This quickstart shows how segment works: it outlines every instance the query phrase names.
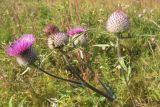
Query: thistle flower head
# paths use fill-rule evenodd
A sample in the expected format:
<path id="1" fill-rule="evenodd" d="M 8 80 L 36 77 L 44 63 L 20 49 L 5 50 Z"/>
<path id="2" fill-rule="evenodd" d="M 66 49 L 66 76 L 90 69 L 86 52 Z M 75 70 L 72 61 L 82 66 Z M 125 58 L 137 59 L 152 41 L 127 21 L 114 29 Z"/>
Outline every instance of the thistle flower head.
<path id="1" fill-rule="evenodd" d="M 59 28 L 56 26 L 52 24 L 48 24 L 43 30 L 43 31 L 47 36 L 55 33 L 59 32 Z"/>
<path id="2" fill-rule="evenodd" d="M 20 55 L 16 56 L 16 59 L 19 65 L 25 65 L 29 64 L 34 63 L 37 58 L 37 56 L 35 51 L 31 46 L 30 48 L 26 50 L 22 53 Z"/>
<path id="3" fill-rule="evenodd" d="M 106 29 L 110 32 L 114 33 L 118 33 L 123 32 L 128 30 L 129 26 L 129 19 L 127 15 L 122 11 L 120 10 L 118 10 L 113 13 L 111 15 L 108 20 L 106 24 Z"/>
<path id="4" fill-rule="evenodd" d="M 36 54 L 33 48 L 32 47 L 32 46 L 35 41 L 35 37 L 31 34 L 26 34 L 24 35 L 18 39 L 9 46 L 8 46 L 7 50 L 7 54 L 10 56 L 12 56 L 16 57 L 17 61 L 19 65 L 26 65 L 34 62 L 37 58 Z"/>
<path id="5" fill-rule="evenodd" d="M 77 34 L 82 33 L 87 31 L 87 29 L 83 27 L 78 27 L 70 29 L 67 33 L 70 37 L 75 36 Z"/>
<path id="6" fill-rule="evenodd" d="M 7 50 L 7 54 L 10 56 L 16 56 L 22 53 L 31 47 L 35 41 L 35 37 L 31 34 L 26 34 L 24 35 L 18 39 L 9 46 L 8 46 Z"/>
<path id="7" fill-rule="evenodd" d="M 57 48 L 61 47 L 67 44 L 69 40 L 69 38 L 65 33 L 59 32 L 54 34 L 53 34 L 48 37 L 48 46 L 50 49 Z"/>
<path id="8" fill-rule="evenodd" d="M 71 29 L 67 32 L 68 35 L 73 38 L 74 42 L 74 44 L 75 46 L 79 44 L 82 46 L 85 46 L 83 47 L 87 46 L 87 33 L 86 35 L 87 29 L 83 27 L 76 27 Z"/>

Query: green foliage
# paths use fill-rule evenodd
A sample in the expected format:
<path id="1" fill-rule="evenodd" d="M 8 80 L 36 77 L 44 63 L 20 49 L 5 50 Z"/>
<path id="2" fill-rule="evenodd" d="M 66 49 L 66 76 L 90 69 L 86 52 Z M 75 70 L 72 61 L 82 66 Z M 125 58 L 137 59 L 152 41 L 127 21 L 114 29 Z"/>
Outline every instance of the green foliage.
<path id="1" fill-rule="evenodd" d="M 115 37 L 107 32 L 105 29 L 105 24 L 108 17 L 118 6 L 118 2 L 111 3 L 106 0 L 56 0 L 2 0 L 0 3 L 0 67 L 1 65 L 0 74 L 0 99 L 0 107 L 24 107 L 28 106 L 39 107 L 49 107 L 52 105 L 57 104 L 61 107 L 72 107 L 76 106 L 81 107 L 122 107 L 120 106 L 128 107 L 132 106 L 130 95 L 124 82 L 123 77 L 119 69 L 120 66 L 125 69 L 129 86 L 135 98 L 138 105 L 147 107 L 155 106 L 159 107 L 160 97 L 160 60 L 159 62 L 160 54 L 160 50 L 159 46 L 160 42 L 160 16 L 159 7 L 148 7 L 145 14 L 142 10 L 147 9 L 137 3 L 130 4 L 128 8 L 124 9 L 130 18 L 131 24 L 131 29 L 124 35 L 128 37 L 121 40 L 122 54 L 124 57 L 120 61 L 120 65 L 117 64 L 116 51 L 114 47 L 115 43 Z M 42 29 L 49 22 L 55 23 L 62 31 L 66 31 L 68 27 L 84 25 L 88 27 L 89 43 L 88 51 L 92 54 L 91 63 L 94 70 L 102 79 L 108 83 L 117 97 L 116 101 L 112 102 L 107 101 L 104 97 L 98 95 L 90 90 L 72 85 L 58 80 L 53 79 L 43 74 L 39 73 L 33 68 L 24 68 L 17 65 L 15 59 L 7 56 L 5 50 L 7 44 L 24 33 L 32 33 L 36 35 L 37 41 L 34 47 L 35 47 L 39 55 L 41 62 L 39 64 L 49 71 L 57 75 L 68 78 L 72 78 L 64 68 L 64 63 L 61 56 L 54 50 L 51 52 L 46 45 L 46 38 L 43 33 Z M 100 88 L 96 80 L 90 82 Z M 100 49 L 102 45 L 97 44 L 104 44 L 108 46 L 104 49 Z M 155 39 L 154 43 L 152 43 L 151 39 Z M 156 48 L 151 46 L 156 44 Z M 92 45 L 97 45 L 96 47 Z M 78 7 L 76 4 L 77 1 Z"/>

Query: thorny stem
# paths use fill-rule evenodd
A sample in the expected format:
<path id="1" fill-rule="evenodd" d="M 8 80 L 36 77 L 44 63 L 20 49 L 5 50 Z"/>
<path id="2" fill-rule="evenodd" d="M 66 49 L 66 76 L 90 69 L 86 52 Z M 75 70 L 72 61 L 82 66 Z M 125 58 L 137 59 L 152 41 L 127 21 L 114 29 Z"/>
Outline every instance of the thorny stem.
<path id="1" fill-rule="evenodd" d="M 84 63 L 88 69 L 90 73 L 94 73 L 93 75 L 95 76 L 95 73 L 93 70 L 90 64 L 84 61 L 81 61 L 86 63 Z M 108 91 L 108 90 L 101 80 L 98 78 L 99 81 L 101 85 L 106 91 L 107 93 Z M 112 95 L 114 93 L 110 94 L 109 92 L 109 95 Z M 86 53 L 86 52 L 85 51 L 85 53 Z"/>
<path id="2" fill-rule="evenodd" d="M 65 61 L 71 71 L 77 78 L 81 80 L 84 86 L 99 94 L 103 96 L 109 100 L 109 101 L 113 101 L 115 99 L 113 98 L 109 95 L 105 93 L 102 91 L 101 91 L 93 86 L 91 85 L 82 78 L 76 70 L 69 62 L 67 57 L 62 50 L 60 50 L 63 55 Z"/>
<path id="3" fill-rule="evenodd" d="M 134 96 L 131 91 L 129 87 L 129 86 L 126 75 L 124 69 L 119 70 L 122 72 L 126 85 L 131 97 L 132 102 L 134 107 L 136 107 L 136 103 L 135 102 Z M 120 33 L 116 35 L 116 40 L 117 38 L 116 42 L 117 48 L 117 53 L 118 61 L 121 57 L 120 44 L 120 38 L 121 34 Z"/>
<path id="4" fill-rule="evenodd" d="M 88 60 L 87 62 L 84 60 L 85 58 L 80 57 L 82 61 L 81 60 L 82 65 L 85 65 L 89 71 L 89 72 L 93 74 L 92 77 L 94 75 L 95 77 L 95 75 L 94 71 L 93 71 L 91 66 L 89 62 L 88 64 Z M 106 93 L 108 89 L 106 89 L 106 88 L 100 79 L 99 81 L 101 85 L 106 91 Z M 84 54 L 85 57 L 86 55 L 86 54 L 85 50 L 81 53 Z M 85 80 L 84 77 L 83 79 Z M 82 51 L 81 49 L 80 51 Z M 84 52 L 85 53 L 83 53 L 83 52 Z"/>
<path id="5" fill-rule="evenodd" d="M 31 65 L 33 66 L 39 70 L 40 71 L 54 78 L 68 82 L 80 85 L 82 85 L 82 83 L 75 81 L 63 78 L 52 74 L 46 71 L 34 64 Z"/>

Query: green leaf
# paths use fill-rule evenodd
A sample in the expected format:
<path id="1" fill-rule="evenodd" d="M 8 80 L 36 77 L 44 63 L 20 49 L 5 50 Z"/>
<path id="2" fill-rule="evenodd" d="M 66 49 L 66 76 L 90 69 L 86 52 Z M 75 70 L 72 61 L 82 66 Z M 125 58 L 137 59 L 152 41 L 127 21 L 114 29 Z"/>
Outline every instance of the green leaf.
<path id="1" fill-rule="evenodd" d="M 12 103 L 13 99 L 13 96 L 12 96 L 9 101 L 8 107 L 14 107 Z"/>
<path id="2" fill-rule="evenodd" d="M 118 60 L 123 69 L 126 71 L 128 70 L 126 64 L 125 66 L 124 58 L 120 57 Z"/>
<path id="3" fill-rule="evenodd" d="M 98 50 L 96 46 L 93 50 L 93 55 L 91 61 L 91 65 L 93 61 L 94 63 L 94 59 L 95 61 L 97 54 L 98 56 Z"/>
<path id="4" fill-rule="evenodd" d="M 19 103 L 18 107 L 23 107 L 24 104 L 26 100 L 26 98 L 25 98 Z"/>
<path id="5" fill-rule="evenodd" d="M 131 73 L 131 67 L 129 65 L 127 72 L 127 80 L 129 80 Z"/>

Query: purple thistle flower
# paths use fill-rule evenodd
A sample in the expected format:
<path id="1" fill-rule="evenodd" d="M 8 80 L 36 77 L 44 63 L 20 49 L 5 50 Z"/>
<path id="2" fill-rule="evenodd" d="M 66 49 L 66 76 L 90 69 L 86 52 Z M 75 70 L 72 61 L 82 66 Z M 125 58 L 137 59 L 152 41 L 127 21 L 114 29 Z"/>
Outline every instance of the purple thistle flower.
<path id="1" fill-rule="evenodd" d="M 48 24 L 43 30 L 44 33 L 48 36 L 55 33 L 59 32 L 59 28 L 53 24 Z"/>
<path id="2" fill-rule="evenodd" d="M 67 33 L 70 37 L 75 36 L 75 34 L 77 34 L 82 33 L 87 31 L 87 29 L 83 27 L 78 27 L 70 29 Z"/>
<path id="3" fill-rule="evenodd" d="M 35 41 L 35 37 L 31 34 L 26 34 L 22 36 L 22 37 L 18 39 L 10 45 L 7 49 L 7 54 L 10 56 L 16 56 L 20 54 L 31 47 Z"/>
<path id="4" fill-rule="evenodd" d="M 26 65 L 35 61 L 37 58 L 36 54 L 33 48 L 32 47 L 32 46 L 35 41 L 35 37 L 31 34 L 26 34 L 24 35 L 18 39 L 9 46 L 8 45 L 7 51 L 6 49 L 8 55 L 11 56 L 16 57 L 17 61 L 20 65 Z"/>
<path id="5" fill-rule="evenodd" d="M 75 46 L 79 44 L 82 46 L 86 47 L 88 43 L 87 40 L 87 34 L 86 33 L 87 29 L 83 27 L 75 27 L 77 28 L 73 28 L 68 31 L 67 34 L 74 39 L 74 44 Z"/>

